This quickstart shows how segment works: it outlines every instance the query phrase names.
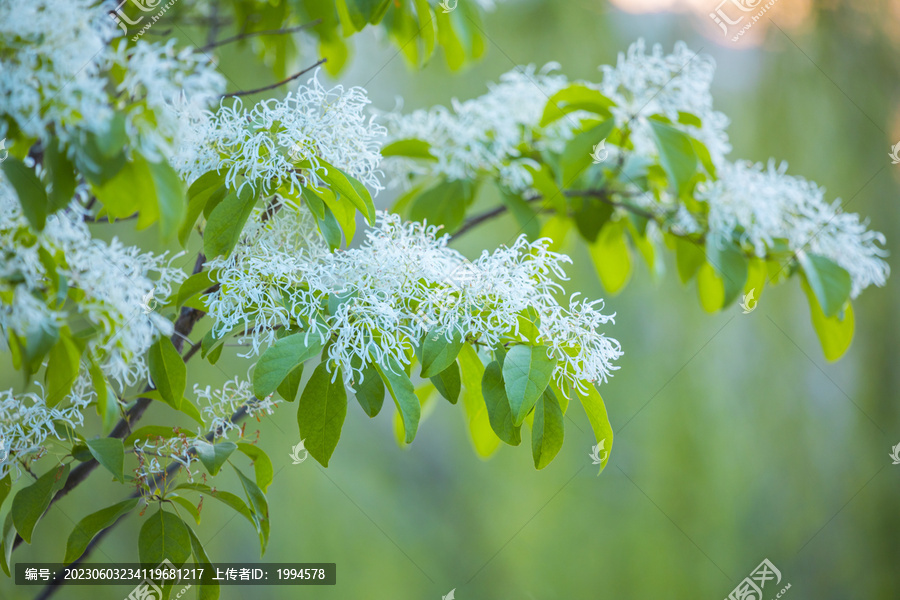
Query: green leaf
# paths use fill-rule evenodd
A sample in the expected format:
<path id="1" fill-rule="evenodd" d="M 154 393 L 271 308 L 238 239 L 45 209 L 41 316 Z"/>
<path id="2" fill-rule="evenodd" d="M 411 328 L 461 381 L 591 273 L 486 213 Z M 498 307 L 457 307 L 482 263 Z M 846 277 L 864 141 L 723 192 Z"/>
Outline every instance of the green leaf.
<path id="1" fill-rule="evenodd" d="M 390 363 L 385 366 L 374 364 L 388 390 L 402 418 L 405 432 L 405 443 L 409 444 L 414 440 L 421 415 L 421 407 L 413 385 L 409 377 L 400 365 L 393 359 L 389 357 Z"/>
<path id="2" fill-rule="evenodd" d="M 264 398 L 273 393 L 289 374 L 298 366 L 318 354 L 322 348 L 322 342 L 318 335 L 312 332 L 301 331 L 278 340 L 262 354 L 253 372 L 253 386 L 254 394 L 259 398 Z"/>
<path id="3" fill-rule="evenodd" d="M 14 545 L 16 537 L 16 530 L 13 526 L 13 516 L 11 510 L 7 515 L 3 525 L 2 537 L 0 537 L 0 566 L 9 578 L 11 575 L 10 564 L 11 562 L 11 555 Z"/>
<path id="4" fill-rule="evenodd" d="M 331 251 L 341 247 L 342 241 L 342 233 L 340 224 L 330 207 L 323 204 L 323 217 L 317 220 L 318 227 Z"/>
<path id="5" fill-rule="evenodd" d="M 250 509 L 247 505 L 241 498 L 234 494 L 223 490 L 213 490 L 205 484 L 185 482 L 176 486 L 175 490 L 183 489 L 187 489 L 200 492 L 209 496 L 224 504 L 248 520 L 250 524 L 256 527 L 256 523 Z"/>
<path id="6" fill-rule="evenodd" d="M 211 573 L 213 568 L 212 564 L 201 543 L 192 530 L 188 527 L 190 542 L 195 564 L 203 568 Z M 219 582 L 212 578 L 208 583 L 204 581 L 198 585 L 198 600 L 218 600 L 220 593 Z"/>
<path id="7" fill-rule="evenodd" d="M 352 385 L 357 401 L 369 417 L 373 418 L 379 414 L 382 408 L 385 395 L 385 386 L 376 368 L 368 364 L 362 372 L 360 381 L 354 381 Z"/>
<path id="8" fill-rule="evenodd" d="M 701 305 L 705 311 L 711 314 L 716 312 L 724 306 L 725 291 L 723 282 L 714 269 L 710 264 L 704 261 L 697 275 L 697 287 Z"/>
<path id="9" fill-rule="evenodd" d="M 716 274 L 722 283 L 724 293 L 722 307 L 727 306 L 739 296 L 747 280 L 748 274 L 748 264 L 746 259 L 738 246 L 729 240 L 718 242 L 715 235 L 708 235 L 706 243 L 706 256 L 708 261 L 716 270 Z"/>
<path id="10" fill-rule="evenodd" d="M 48 174 L 51 185 L 48 197 L 48 212 L 52 213 L 68 206 L 74 197 L 76 185 L 76 175 L 74 165 L 59 146 L 58 141 L 54 138 L 45 144 L 43 164 Z"/>
<path id="11" fill-rule="evenodd" d="M 117 480 L 124 483 L 124 446 L 121 439 L 108 437 L 92 439 L 85 442 L 90 452 L 97 461 L 100 464 L 114 475 Z"/>
<path id="12" fill-rule="evenodd" d="M 609 421 L 606 408 L 602 397 L 592 384 L 588 384 L 586 393 L 576 392 L 585 411 L 599 446 L 598 452 L 606 452 L 605 456 L 601 454 L 600 474 L 606 468 L 613 444 L 613 431 Z"/>
<path id="13" fill-rule="evenodd" d="M 439 374 L 455 362 L 464 341 L 458 332 L 451 332 L 449 341 L 443 328 L 430 330 L 420 341 L 418 350 L 419 358 L 422 366 L 420 375 L 424 378 L 429 378 Z"/>
<path id="14" fill-rule="evenodd" d="M 698 160 L 689 136 L 674 127 L 653 119 L 648 119 L 660 154 L 660 162 L 666 173 L 672 186 L 679 194 L 687 191 L 691 181 L 698 168 Z"/>
<path id="15" fill-rule="evenodd" d="M 597 199 L 588 197 L 582 197 L 582 206 L 579 210 L 575 212 L 573 219 L 579 231 L 584 239 L 591 244 L 595 243 L 600 232 L 605 224 L 609 222 L 613 213 L 613 206 L 607 203 Z"/>
<path id="16" fill-rule="evenodd" d="M 677 265 L 679 276 L 682 283 L 686 284 L 696 275 L 698 271 L 706 262 L 706 257 L 704 248 L 695 242 L 679 237 L 674 238 Z"/>
<path id="17" fill-rule="evenodd" d="M 45 374 L 46 396 L 46 403 L 48 407 L 54 407 L 67 396 L 79 373 L 81 351 L 64 328 L 59 339 L 49 352 L 47 368 Z"/>
<path id="18" fill-rule="evenodd" d="M 287 376 L 277 388 L 277 391 L 282 398 L 289 402 L 293 402 L 296 398 L 303 375 L 303 363 L 291 370 Z"/>
<path id="19" fill-rule="evenodd" d="M 513 417 L 514 424 L 518 427 L 522 423 L 548 385 L 557 362 L 547 355 L 547 348 L 542 346 L 516 345 L 509 350 L 503 364 L 502 373 L 506 391 Z"/>
<path id="20" fill-rule="evenodd" d="M 238 450 L 250 458 L 253 462 L 256 482 L 259 488 L 264 492 L 266 492 L 274 477 L 274 469 L 270 458 L 259 446 L 242 442 L 237 444 Z"/>
<path id="21" fill-rule="evenodd" d="M 412 204 L 410 212 L 410 218 L 417 221 L 427 221 L 429 225 L 443 225 L 449 234 L 455 232 L 463 223 L 465 219 L 466 209 L 472 202 L 474 198 L 472 182 L 465 180 L 446 181 L 442 180 L 436 185 L 421 193 Z"/>
<path id="22" fill-rule="evenodd" d="M 570 113 L 577 111 L 589 111 L 606 118 L 612 117 L 610 109 L 615 103 L 599 91 L 584 84 L 574 83 L 551 96 L 544 110 L 539 126 L 543 128 Z"/>
<path id="23" fill-rule="evenodd" d="M 564 419 L 563 412 L 553 391 L 548 386 L 536 404 L 532 429 L 532 451 L 535 468 L 539 470 L 545 468 L 555 457 L 563 445 L 564 435 Z"/>
<path id="24" fill-rule="evenodd" d="M 336 373 L 335 381 L 332 383 L 332 374 L 328 371 L 326 363 L 320 363 L 315 369 L 299 399 L 297 416 L 300 436 L 308 453 L 326 468 L 338 442 L 347 410 L 347 401 L 346 392 L 340 372 Z"/>
<path id="25" fill-rule="evenodd" d="M 177 567 L 183 565 L 191 554 L 189 527 L 177 515 L 164 511 L 160 508 L 157 512 L 150 516 L 141 528 L 138 539 L 139 562 L 153 565 L 157 565 L 165 559 L 169 560 Z"/>
<path id="26" fill-rule="evenodd" d="M 463 388 L 462 398 L 469 432 L 475 449 L 479 456 L 486 458 L 492 455 L 499 446 L 500 440 L 493 431 L 488 416 L 486 404 L 483 397 L 481 383 L 483 379 L 485 368 L 475 350 L 467 343 L 461 350 L 458 358 Z"/>
<path id="27" fill-rule="evenodd" d="M 855 324 L 854 315 L 851 303 L 847 301 L 841 313 L 830 317 L 826 316 L 814 292 L 805 280 L 801 278 L 801 286 L 806 294 L 810 309 L 811 319 L 825 356 L 828 361 L 836 361 L 846 353 L 853 339 Z"/>
<path id="28" fill-rule="evenodd" d="M 453 404 L 457 404 L 461 389 L 461 383 L 460 370 L 456 361 L 455 361 L 437 375 L 430 378 L 430 380 L 440 394 Z"/>
<path id="29" fill-rule="evenodd" d="M 149 370 L 153 384 L 163 398 L 174 407 L 180 408 L 186 385 L 186 366 L 181 356 L 169 339 L 162 337 L 149 350 Z"/>
<path id="30" fill-rule="evenodd" d="M 7 179 L 17 194 L 22 211 L 28 221 L 36 230 L 41 231 L 45 224 L 46 217 L 51 209 L 45 188 L 32 169 L 28 168 L 23 162 L 12 156 L 8 156 L 0 165 Z"/>
<path id="31" fill-rule="evenodd" d="M 249 185 L 245 185 L 240 193 L 230 192 L 212 211 L 209 216 L 204 233 L 204 254 L 210 259 L 220 255 L 228 255 L 233 249 L 239 240 L 240 234 L 256 203 L 257 198 L 255 193 Z"/>
<path id="32" fill-rule="evenodd" d="M 493 360 L 485 369 L 482 381 L 482 393 L 486 404 L 489 421 L 493 430 L 502 441 L 515 447 L 521 443 L 521 425 L 515 425 L 509 401 L 506 392 L 502 372 L 502 368 L 499 362 Z"/>
<path id="33" fill-rule="evenodd" d="M 156 163 L 152 162 L 148 163 L 150 173 L 154 186 L 158 212 L 160 219 L 160 232 L 163 239 L 168 239 L 177 231 L 185 215 L 185 192 L 183 184 L 177 173 L 167 162 L 163 161 Z"/>
<path id="34" fill-rule="evenodd" d="M 621 221 L 614 221 L 606 224 L 602 229 L 595 243 L 590 245 L 589 249 L 595 268 L 604 287 L 610 294 L 614 295 L 621 291 L 628 282 L 631 274 L 631 256 L 625 236 L 625 223 Z"/>
<path id="35" fill-rule="evenodd" d="M 70 468 L 68 464 L 58 466 L 51 469 L 32 484 L 20 490 L 12 500 L 11 514 L 16 531 L 30 545 L 34 528 L 49 505 L 53 495 L 63 487 L 68 476 Z"/>
<path id="36" fill-rule="evenodd" d="M 323 175 L 317 171 L 318 175 L 330 186 L 332 190 L 351 202 L 364 216 L 371 226 L 375 224 L 376 210 L 370 194 L 363 184 L 336 167 L 319 158 L 320 165 L 326 169 L 327 173 Z"/>
<path id="37" fill-rule="evenodd" d="M 578 134 L 568 142 L 560 158 L 561 182 L 564 188 L 570 186 L 594 161 L 592 154 L 594 147 L 604 141 L 612 132 L 615 125 L 614 119 L 609 119 Z"/>
<path id="38" fill-rule="evenodd" d="M 217 475 L 222 467 L 237 447 L 234 443 L 225 441 L 213 444 L 202 440 L 197 440 L 193 446 L 200 460 L 211 476 Z"/>
<path id="39" fill-rule="evenodd" d="M 102 530 L 110 526 L 123 516 L 135 508 L 139 502 L 139 498 L 130 498 L 87 515 L 77 523 L 68 538 L 63 563 L 68 564 L 82 556 L 91 540 Z"/>
<path id="40" fill-rule="evenodd" d="M 536 168 L 532 165 L 526 163 L 525 168 L 531 175 L 533 180 L 532 185 L 541 195 L 543 205 L 551 205 L 557 213 L 557 216 L 566 215 L 568 211 L 566 198 L 564 193 L 558 185 L 549 166 L 545 164 L 540 165 L 540 168 Z"/>
<path id="41" fill-rule="evenodd" d="M 0 509 L 2 506 L 11 489 L 12 485 L 10 473 L 8 472 L 0 481 Z"/>
<path id="42" fill-rule="evenodd" d="M 259 535 L 261 546 L 261 553 L 264 554 L 268 542 L 270 527 L 268 505 L 265 495 L 255 482 L 246 477 L 240 470 L 234 467 L 247 497 L 249 509 Z"/>
<path id="43" fill-rule="evenodd" d="M 109 393 L 109 387 L 106 379 L 101 369 L 94 360 L 90 360 L 89 373 L 91 380 L 91 384 L 97 395 L 96 403 L 97 407 L 97 412 L 101 419 L 104 433 L 109 433 L 113 427 L 118 417 L 118 402 L 115 394 Z"/>
<path id="44" fill-rule="evenodd" d="M 186 300 L 212 287 L 215 283 L 211 278 L 210 271 L 202 271 L 192 275 L 188 279 L 183 282 L 178 291 L 175 302 L 176 309 L 181 307 Z"/>
<path id="45" fill-rule="evenodd" d="M 424 48 L 423 57 L 423 61 L 427 61 L 433 54 L 436 44 L 436 25 L 434 17 L 429 5 L 428 0 L 414 0 L 417 15 L 420 28 L 420 35 L 423 41 Z"/>
<path id="46" fill-rule="evenodd" d="M 173 493 L 167 495 L 167 499 L 183 507 L 190 514 L 197 524 L 200 524 L 201 520 L 201 516 L 197 506 L 187 499 Z"/>
<path id="47" fill-rule="evenodd" d="M 178 240 L 184 246 L 199 216 L 209 202 L 217 203 L 222 201 L 228 192 L 225 182 L 225 175 L 212 171 L 205 173 L 192 183 L 188 190 L 188 203 L 185 217 L 178 231 Z"/>
<path id="48" fill-rule="evenodd" d="M 521 230 L 529 239 L 533 240 L 538 238 L 540 233 L 540 221 L 537 214 L 529 202 L 524 199 L 518 194 L 513 193 L 505 189 L 501 189 L 501 198 L 504 204 L 515 219 Z"/>
<path id="49" fill-rule="evenodd" d="M 388 144 L 381 149 L 381 153 L 383 157 L 399 156 L 411 158 L 417 158 L 435 161 L 438 159 L 430 152 L 431 147 L 430 143 L 424 140 L 418 139 L 401 139 Z"/>
<path id="50" fill-rule="evenodd" d="M 799 252 L 797 257 L 806 279 L 826 317 L 835 317 L 844 306 L 850 298 L 851 288 L 851 278 L 848 272 L 833 261 L 823 256 Z"/>

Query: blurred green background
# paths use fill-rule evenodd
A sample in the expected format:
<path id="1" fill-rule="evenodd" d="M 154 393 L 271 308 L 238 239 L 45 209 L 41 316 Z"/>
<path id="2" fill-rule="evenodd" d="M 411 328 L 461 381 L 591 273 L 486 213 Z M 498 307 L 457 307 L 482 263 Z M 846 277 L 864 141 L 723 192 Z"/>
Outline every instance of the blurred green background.
<path id="1" fill-rule="evenodd" d="M 885 289 L 868 289 L 856 303 L 857 334 L 848 354 L 836 365 L 824 362 L 797 282 L 766 290 L 756 311 L 744 316 L 736 305 L 719 315 L 704 314 L 693 287 L 680 287 L 671 259 L 667 275 L 654 283 L 642 262 L 624 293 L 612 298 L 600 286 L 583 246 L 567 247 L 576 261 L 566 290 L 604 298 L 617 319 L 607 330 L 626 351 L 614 380 L 601 387 L 616 435 L 611 462 L 599 478 L 588 456 L 594 441 L 581 408 L 572 406 L 563 451 L 547 469 L 536 473 L 527 447 L 502 447 L 491 461 L 480 461 L 470 447 L 460 407 L 441 401 L 421 427 L 412 448 L 396 447 L 390 408 L 371 422 L 352 402 L 340 443 L 327 471 L 311 460 L 292 466 L 288 453 L 298 440 L 295 409 L 284 405 L 273 417 L 248 423 L 246 431 L 271 455 L 277 473 L 268 493 L 273 532 L 264 561 L 336 562 L 338 585 L 331 587 L 224 587 L 221 598 L 438 599 L 454 588 L 458 600 L 654 598 L 723 598 L 766 557 L 782 572 L 782 584 L 766 586 L 766 600 L 790 583 L 785 599 L 892 599 L 900 597 L 900 470 L 887 455 L 900 440 L 900 364 L 900 282 L 895 275 Z M 354 60 L 339 82 L 367 87 L 377 109 L 391 110 L 400 95 L 407 110 L 479 95 L 501 74 L 518 64 L 560 62 L 569 78 L 597 79 L 596 65 L 609 64 L 639 36 L 670 49 L 677 39 L 715 58 L 719 66 L 713 90 L 717 108 L 731 117 L 732 158 L 788 160 L 791 172 L 816 181 L 887 235 L 890 249 L 900 237 L 897 203 L 899 166 L 892 166 L 887 152 L 900 138 L 900 114 L 897 110 L 900 1 L 779 0 L 748 40 L 728 42 L 707 16 L 716 0 L 509 1 L 487 17 L 488 56 L 463 74 L 450 74 L 440 58 L 413 74 L 396 51 L 367 31 L 355 38 Z M 99 471 L 39 523 L 35 544 L 17 550 L 15 561 L 59 561 L 72 524 L 123 493 Z M 257 537 L 247 523 L 219 504 L 206 501 L 198 533 L 214 562 L 260 562 Z M 137 560 L 135 539 L 142 521 L 131 515 L 92 557 L 92 561 Z M 513 240 L 518 228 L 503 218 L 463 236 L 456 246 L 469 254 Z M 216 367 L 197 361 L 188 372 L 193 381 L 214 386 L 247 370 L 247 361 L 225 354 Z M 130 588 L 70 586 L 57 598 L 124 598 Z M 220 67 L 238 84 L 249 87 L 271 81 L 265 73 L 244 72 L 238 59 Z M 155 231 L 135 233 L 127 222 L 103 231 L 154 249 Z M 30 598 L 38 588 L 18 588 L 5 578 L 0 579 L 1 598 Z M 389 207 L 393 191 L 378 196 L 380 206 Z"/>

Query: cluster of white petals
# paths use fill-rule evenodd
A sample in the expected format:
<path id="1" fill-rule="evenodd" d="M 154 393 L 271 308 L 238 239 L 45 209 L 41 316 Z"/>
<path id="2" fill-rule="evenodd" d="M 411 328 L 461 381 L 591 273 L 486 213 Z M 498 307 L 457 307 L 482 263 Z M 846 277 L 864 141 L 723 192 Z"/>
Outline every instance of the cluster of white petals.
<path id="1" fill-rule="evenodd" d="M 193 390 L 198 402 L 202 400 L 201 409 L 203 418 L 208 430 L 214 433 L 215 437 L 227 437 L 230 430 L 239 428 L 232 421 L 233 417 L 242 407 L 251 418 L 261 413 L 271 415 L 275 407 L 271 396 L 261 399 L 255 397 L 250 382 L 237 377 L 226 382 L 221 388 L 214 389 L 210 386 L 202 387 L 195 384 Z"/>
<path id="2" fill-rule="evenodd" d="M 824 189 L 804 178 L 786 175 L 787 164 L 770 161 L 767 166 L 745 162 L 721 165 L 719 180 L 701 184 L 697 197 L 709 204 L 709 229 L 717 234 L 753 247 L 757 255 L 763 256 L 780 240 L 794 251 L 801 250 L 829 258 L 850 273 L 853 299 L 869 285 L 883 286 L 889 274 L 889 266 L 882 258 L 888 253 L 881 247 L 886 241 L 881 233 L 869 230 L 856 214 L 842 212 L 840 199 L 827 203 Z"/>
<path id="3" fill-rule="evenodd" d="M 307 210 L 285 203 L 272 219 L 262 220 L 260 211 L 250 220 L 234 253 L 209 262 L 222 286 L 206 298 L 217 336 L 241 328 L 251 356 L 274 341 L 277 328 L 300 326 L 327 343 L 327 359 L 333 373 L 342 372 L 346 384 L 358 380 L 363 369 L 374 362 L 384 366 L 409 364 L 412 351 L 427 332 L 437 330 L 491 347 L 499 343 L 526 343 L 526 333 L 520 330 L 521 316 L 536 315 L 534 343 L 543 344 L 559 362 L 555 374 L 558 381 L 566 381 L 580 389 L 588 382 L 604 382 L 615 368 L 612 362 L 622 354 L 619 344 L 596 329 L 614 318 L 599 312 L 603 303 L 572 300 L 566 308 L 555 299 L 568 257 L 549 251 L 547 239 L 530 242 L 523 236 L 514 243 L 471 261 L 447 246 L 449 236 L 438 236 L 438 227 L 401 221 L 400 216 L 382 213 L 361 247 L 330 253 Z"/>
<path id="4" fill-rule="evenodd" d="M 96 331 L 87 342 L 87 352 L 100 366 L 105 376 L 123 388 L 148 379 L 145 353 L 159 336 L 172 334 L 173 324 L 158 313 L 148 310 L 148 298 L 165 299 L 185 276 L 184 272 L 172 266 L 166 255 L 155 255 L 133 246 L 125 246 L 115 237 L 109 242 L 93 238 L 84 220 L 84 213 L 77 198 L 68 208 L 49 216 L 42 232 L 34 232 L 23 215 L 16 193 L 0 171 L 0 245 L 4 258 L 0 266 L 0 326 L 7 338 L 12 332 L 24 340 L 39 330 L 50 332 L 69 322 L 75 328 L 91 327 Z M 77 290 L 79 302 L 64 302 L 68 290 Z M 56 264 L 55 272 L 47 271 L 48 259 Z"/>
<path id="5" fill-rule="evenodd" d="M 173 157 L 173 164 L 189 182 L 209 171 L 226 172 L 226 182 L 233 190 L 245 185 L 273 192 L 284 184 L 291 192 L 305 184 L 318 187 L 322 182 L 317 172 L 323 170 L 321 160 L 337 167 L 376 191 L 382 188 L 379 180 L 380 140 L 386 133 L 384 128 L 365 115 L 365 108 L 370 102 L 366 91 L 358 86 L 344 90 L 343 85 L 328 89 L 322 86 L 316 73 L 307 83 L 281 100 L 263 100 L 247 111 L 238 97 L 230 107 L 222 103 L 217 111 L 184 111 L 182 125 L 187 135 Z"/>
<path id="6" fill-rule="evenodd" d="M 539 71 L 532 65 L 512 70 L 500 76 L 500 82 L 489 86 L 490 91 L 480 97 L 462 102 L 453 98 L 450 109 L 440 105 L 428 110 L 419 109 L 407 115 L 387 112 L 384 117 L 388 124 L 389 142 L 410 139 L 428 140 L 436 162 L 417 161 L 399 157 L 386 160 L 386 172 L 399 178 L 405 175 L 441 175 L 451 180 L 470 179 L 482 173 L 499 173 L 501 179 L 511 190 L 523 190 L 531 184 L 531 176 L 526 167 L 534 162 L 521 157 L 520 146 L 534 142 L 532 131 L 539 123 L 549 98 L 569 83 L 566 77 L 555 72 L 560 65 L 550 62 Z M 545 138 L 557 145 L 571 137 L 571 130 L 578 124 L 574 118 L 561 120 L 554 125 L 553 134 L 545 133 Z"/>
<path id="7" fill-rule="evenodd" d="M 59 430 L 72 430 L 83 424 L 82 409 L 93 400 L 95 393 L 92 389 L 90 379 L 82 374 L 76 381 L 68 397 L 55 407 L 48 407 L 42 396 L 36 393 L 28 393 L 14 394 L 12 389 L 0 391 L 0 478 L 5 477 L 15 463 L 29 455 L 40 454 L 45 447 L 46 440 L 51 437 L 63 440 Z"/>

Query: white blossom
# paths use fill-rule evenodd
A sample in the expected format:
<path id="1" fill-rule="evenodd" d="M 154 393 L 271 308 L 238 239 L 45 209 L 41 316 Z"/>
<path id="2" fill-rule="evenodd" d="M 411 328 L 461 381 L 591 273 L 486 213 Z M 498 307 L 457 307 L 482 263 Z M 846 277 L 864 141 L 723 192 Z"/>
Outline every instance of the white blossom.
<path id="1" fill-rule="evenodd" d="M 596 329 L 614 318 L 598 312 L 603 303 L 572 300 L 567 308 L 556 301 L 568 257 L 549 251 L 547 239 L 530 242 L 522 235 L 513 245 L 484 253 L 472 262 L 448 246 L 449 236 L 438 236 L 438 227 L 402 222 L 399 216 L 381 212 L 361 247 L 343 251 L 329 252 L 307 210 L 285 203 L 273 218 L 263 221 L 257 209 L 232 256 L 209 261 L 222 287 L 206 299 L 217 336 L 238 328 L 247 330 L 241 338 L 251 346 L 246 355 L 253 356 L 275 340 L 275 329 L 300 324 L 329 345 L 327 357 L 332 373 L 342 372 L 346 384 L 357 381 L 364 367 L 374 362 L 383 366 L 409 364 L 411 352 L 427 332 L 436 329 L 491 347 L 499 343 L 525 343 L 525 334 L 519 331 L 520 317 L 530 309 L 539 317 L 536 343 L 544 344 L 559 362 L 555 374 L 558 381 L 567 381 L 581 390 L 586 382 L 602 382 L 617 368 L 611 363 L 621 355 L 620 345 Z"/>
<path id="2" fill-rule="evenodd" d="M 322 182 L 319 173 L 324 171 L 321 161 L 330 163 L 376 191 L 382 189 L 378 167 L 381 160 L 379 139 L 385 135 L 384 128 L 365 116 L 364 109 L 370 102 L 364 88 L 354 87 L 345 90 L 342 85 L 325 90 L 315 74 L 307 83 L 281 100 L 263 100 L 247 111 L 239 97 L 228 107 L 223 101 L 216 112 L 183 110 L 182 126 L 186 135 L 172 162 L 189 182 L 209 171 L 226 171 L 226 184 L 235 189 L 245 184 L 272 192 L 285 184 L 291 192 L 308 181 L 317 188 Z"/>
<path id="3" fill-rule="evenodd" d="M 883 286 L 889 273 L 889 265 L 881 258 L 888 254 L 882 247 L 886 240 L 881 233 L 869 230 L 856 214 L 842 212 L 839 198 L 830 204 L 825 200 L 825 190 L 814 183 L 800 177 L 786 175 L 787 163 L 777 164 L 771 159 L 767 166 L 748 162 L 726 163 L 719 168 L 720 179 L 699 186 L 697 197 L 709 204 L 708 227 L 714 235 L 737 240 L 752 247 L 757 255 L 764 257 L 777 241 L 785 241 L 792 252 L 804 251 L 829 258 L 850 273 L 852 284 L 852 298 L 856 297 L 869 285 Z"/>
<path id="4" fill-rule="evenodd" d="M 272 414 L 275 407 L 271 395 L 262 399 L 255 398 L 249 381 L 236 378 L 227 382 L 220 388 L 214 390 L 211 386 L 202 387 L 195 384 L 193 390 L 198 401 L 205 401 L 201 404 L 202 416 L 209 432 L 213 432 L 216 437 L 226 437 L 231 430 L 239 427 L 230 420 L 239 409 L 244 408 L 251 418 L 259 413 Z"/>

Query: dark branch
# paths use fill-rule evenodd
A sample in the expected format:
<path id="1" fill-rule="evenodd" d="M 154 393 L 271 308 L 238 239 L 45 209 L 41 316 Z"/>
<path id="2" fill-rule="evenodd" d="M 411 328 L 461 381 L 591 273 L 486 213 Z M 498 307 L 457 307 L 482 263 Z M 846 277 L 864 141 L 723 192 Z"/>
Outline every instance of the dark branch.
<path id="1" fill-rule="evenodd" d="M 242 91 L 226 94 L 222 97 L 236 97 L 255 94 L 277 88 L 298 78 L 304 74 L 316 68 L 326 62 L 327 58 L 323 58 L 314 64 L 279 82 L 263 87 L 251 90 Z"/>
<path id="2" fill-rule="evenodd" d="M 293 27 L 271 30 L 257 31 L 242 33 L 222 40 L 210 42 L 200 50 L 206 51 L 220 46 L 239 41 L 255 36 L 278 35 L 292 34 L 318 25 L 322 22 L 320 18 L 308 23 Z"/>

